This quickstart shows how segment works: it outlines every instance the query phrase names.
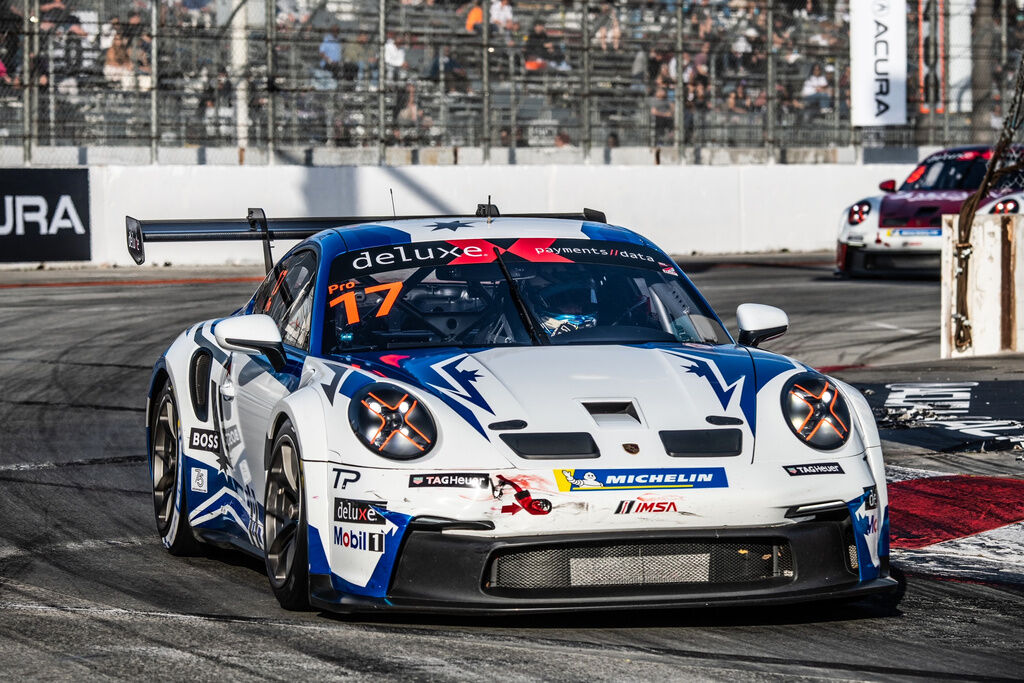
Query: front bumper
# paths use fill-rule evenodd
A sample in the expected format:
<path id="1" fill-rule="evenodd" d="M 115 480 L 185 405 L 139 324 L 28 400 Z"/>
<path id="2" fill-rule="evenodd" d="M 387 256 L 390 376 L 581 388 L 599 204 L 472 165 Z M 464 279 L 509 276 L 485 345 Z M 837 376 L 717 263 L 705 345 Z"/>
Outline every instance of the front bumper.
<path id="1" fill-rule="evenodd" d="M 935 251 L 919 249 L 870 249 L 840 243 L 837 256 L 837 269 L 839 273 L 854 274 L 888 274 L 935 275 L 939 273 L 941 265 L 941 251 Z"/>
<path id="2" fill-rule="evenodd" d="M 329 575 L 310 574 L 311 603 L 317 607 L 342 612 L 385 610 L 444 613 L 551 612 L 612 609 L 704 607 L 714 605 L 762 605 L 845 598 L 895 591 L 898 583 L 888 576 L 888 557 L 882 557 L 879 578 L 860 580 L 849 522 L 817 521 L 783 526 L 692 530 L 565 534 L 540 536 L 493 537 L 414 530 L 405 535 L 385 599 L 347 595 Z M 511 558 L 516 571 L 511 573 L 495 565 Z M 682 565 L 689 567 L 687 577 L 679 573 Z M 615 583 L 603 580 L 615 574 Z"/>

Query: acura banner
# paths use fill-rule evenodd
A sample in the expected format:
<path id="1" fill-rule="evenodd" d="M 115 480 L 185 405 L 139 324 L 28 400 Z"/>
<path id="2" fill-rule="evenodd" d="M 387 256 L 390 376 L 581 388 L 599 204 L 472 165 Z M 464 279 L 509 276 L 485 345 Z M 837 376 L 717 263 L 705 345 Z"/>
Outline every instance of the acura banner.
<path id="1" fill-rule="evenodd" d="M 88 170 L 0 169 L 0 262 L 87 261 L 91 258 L 88 174 Z"/>
<path id="2" fill-rule="evenodd" d="M 907 85 L 906 0 L 851 0 L 850 50 L 851 68 L 851 122 L 853 126 L 901 125 L 907 123 Z"/>

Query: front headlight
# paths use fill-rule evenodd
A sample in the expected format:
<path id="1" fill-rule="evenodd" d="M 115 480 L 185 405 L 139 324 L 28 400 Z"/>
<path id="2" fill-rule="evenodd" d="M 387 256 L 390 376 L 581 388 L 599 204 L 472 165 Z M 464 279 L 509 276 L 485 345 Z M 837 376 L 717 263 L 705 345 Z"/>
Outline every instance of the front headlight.
<path id="1" fill-rule="evenodd" d="M 843 445 L 849 437 L 851 426 L 851 416 L 848 406 L 834 383 L 819 373 L 806 372 L 795 375 L 787 382 L 782 391 L 782 409 L 785 419 L 796 436 L 804 443 L 818 450 L 833 450 Z"/>
<path id="2" fill-rule="evenodd" d="M 363 444 L 373 452 L 386 458 L 397 460 L 411 460 L 427 454 L 436 442 L 437 432 L 433 418 L 420 400 L 396 386 L 382 383 L 375 383 L 366 386 L 355 393 L 349 406 L 349 418 L 352 429 Z"/>

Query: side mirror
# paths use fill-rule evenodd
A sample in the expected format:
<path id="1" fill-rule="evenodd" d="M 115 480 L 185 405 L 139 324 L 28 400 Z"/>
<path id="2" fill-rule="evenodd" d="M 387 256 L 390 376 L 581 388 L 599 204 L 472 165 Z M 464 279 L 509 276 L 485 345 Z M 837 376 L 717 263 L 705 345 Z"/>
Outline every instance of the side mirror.
<path id="1" fill-rule="evenodd" d="M 896 191 L 896 184 L 895 180 L 890 179 L 882 181 L 879 185 L 879 189 L 887 193 L 891 193 Z"/>
<path id="2" fill-rule="evenodd" d="M 772 306 L 750 303 L 738 305 L 736 313 L 739 330 L 739 344 L 746 346 L 756 347 L 761 343 L 781 336 L 787 331 L 789 323 L 787 314 L 782 310 Z"/>
<path id="3" fill-rule="evenodd" d="M 223 348 L 248 354 L 264 354 L 276 372 L 284 369 L 286 362 L 281 334 L 274 320 L 269 316 L 260 314 L 229 317 L 219 322 L 214 329 L 214 334 L 218 344 Z"/>

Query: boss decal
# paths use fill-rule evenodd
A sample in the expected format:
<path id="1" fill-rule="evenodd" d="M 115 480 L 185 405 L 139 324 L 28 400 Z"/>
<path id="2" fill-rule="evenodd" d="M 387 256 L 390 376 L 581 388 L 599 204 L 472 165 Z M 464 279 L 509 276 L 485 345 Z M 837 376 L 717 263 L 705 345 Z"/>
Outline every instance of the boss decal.
<path id="1" fill-rule="evenodd" d="M 784 466 L 784 468 L 790 476 L 815 475 L 822 474 L 844 474 L 845 472 L 839 463 L 834 462 L 830 463 L 820 463 Z"/>
<path id="2" fill-rule="evenodd" d="M 191 448 L 206 451 L 215 454 L 220 454 L 220 436 L 216 431 L 203 429 L 193 428 L 190 433 L 189 443 Z"/>
<path id="3" fill-rule="evenodd" d="M 432 487 L 459 488 L 490 488 L 490 475 L 474 473 L 440 473 L 438 474 L 416 474 L 409 477 L 409 488 Z"/>
<path id="4" fill-rule="evenodd" d="M 339 522 L 344 522 L 360 524 L 385 525 L 385 519 L 378 510 L 386 509 L 386 503 L 382 502 L 354 500 L 334 498 L 334 521 Z"/>

